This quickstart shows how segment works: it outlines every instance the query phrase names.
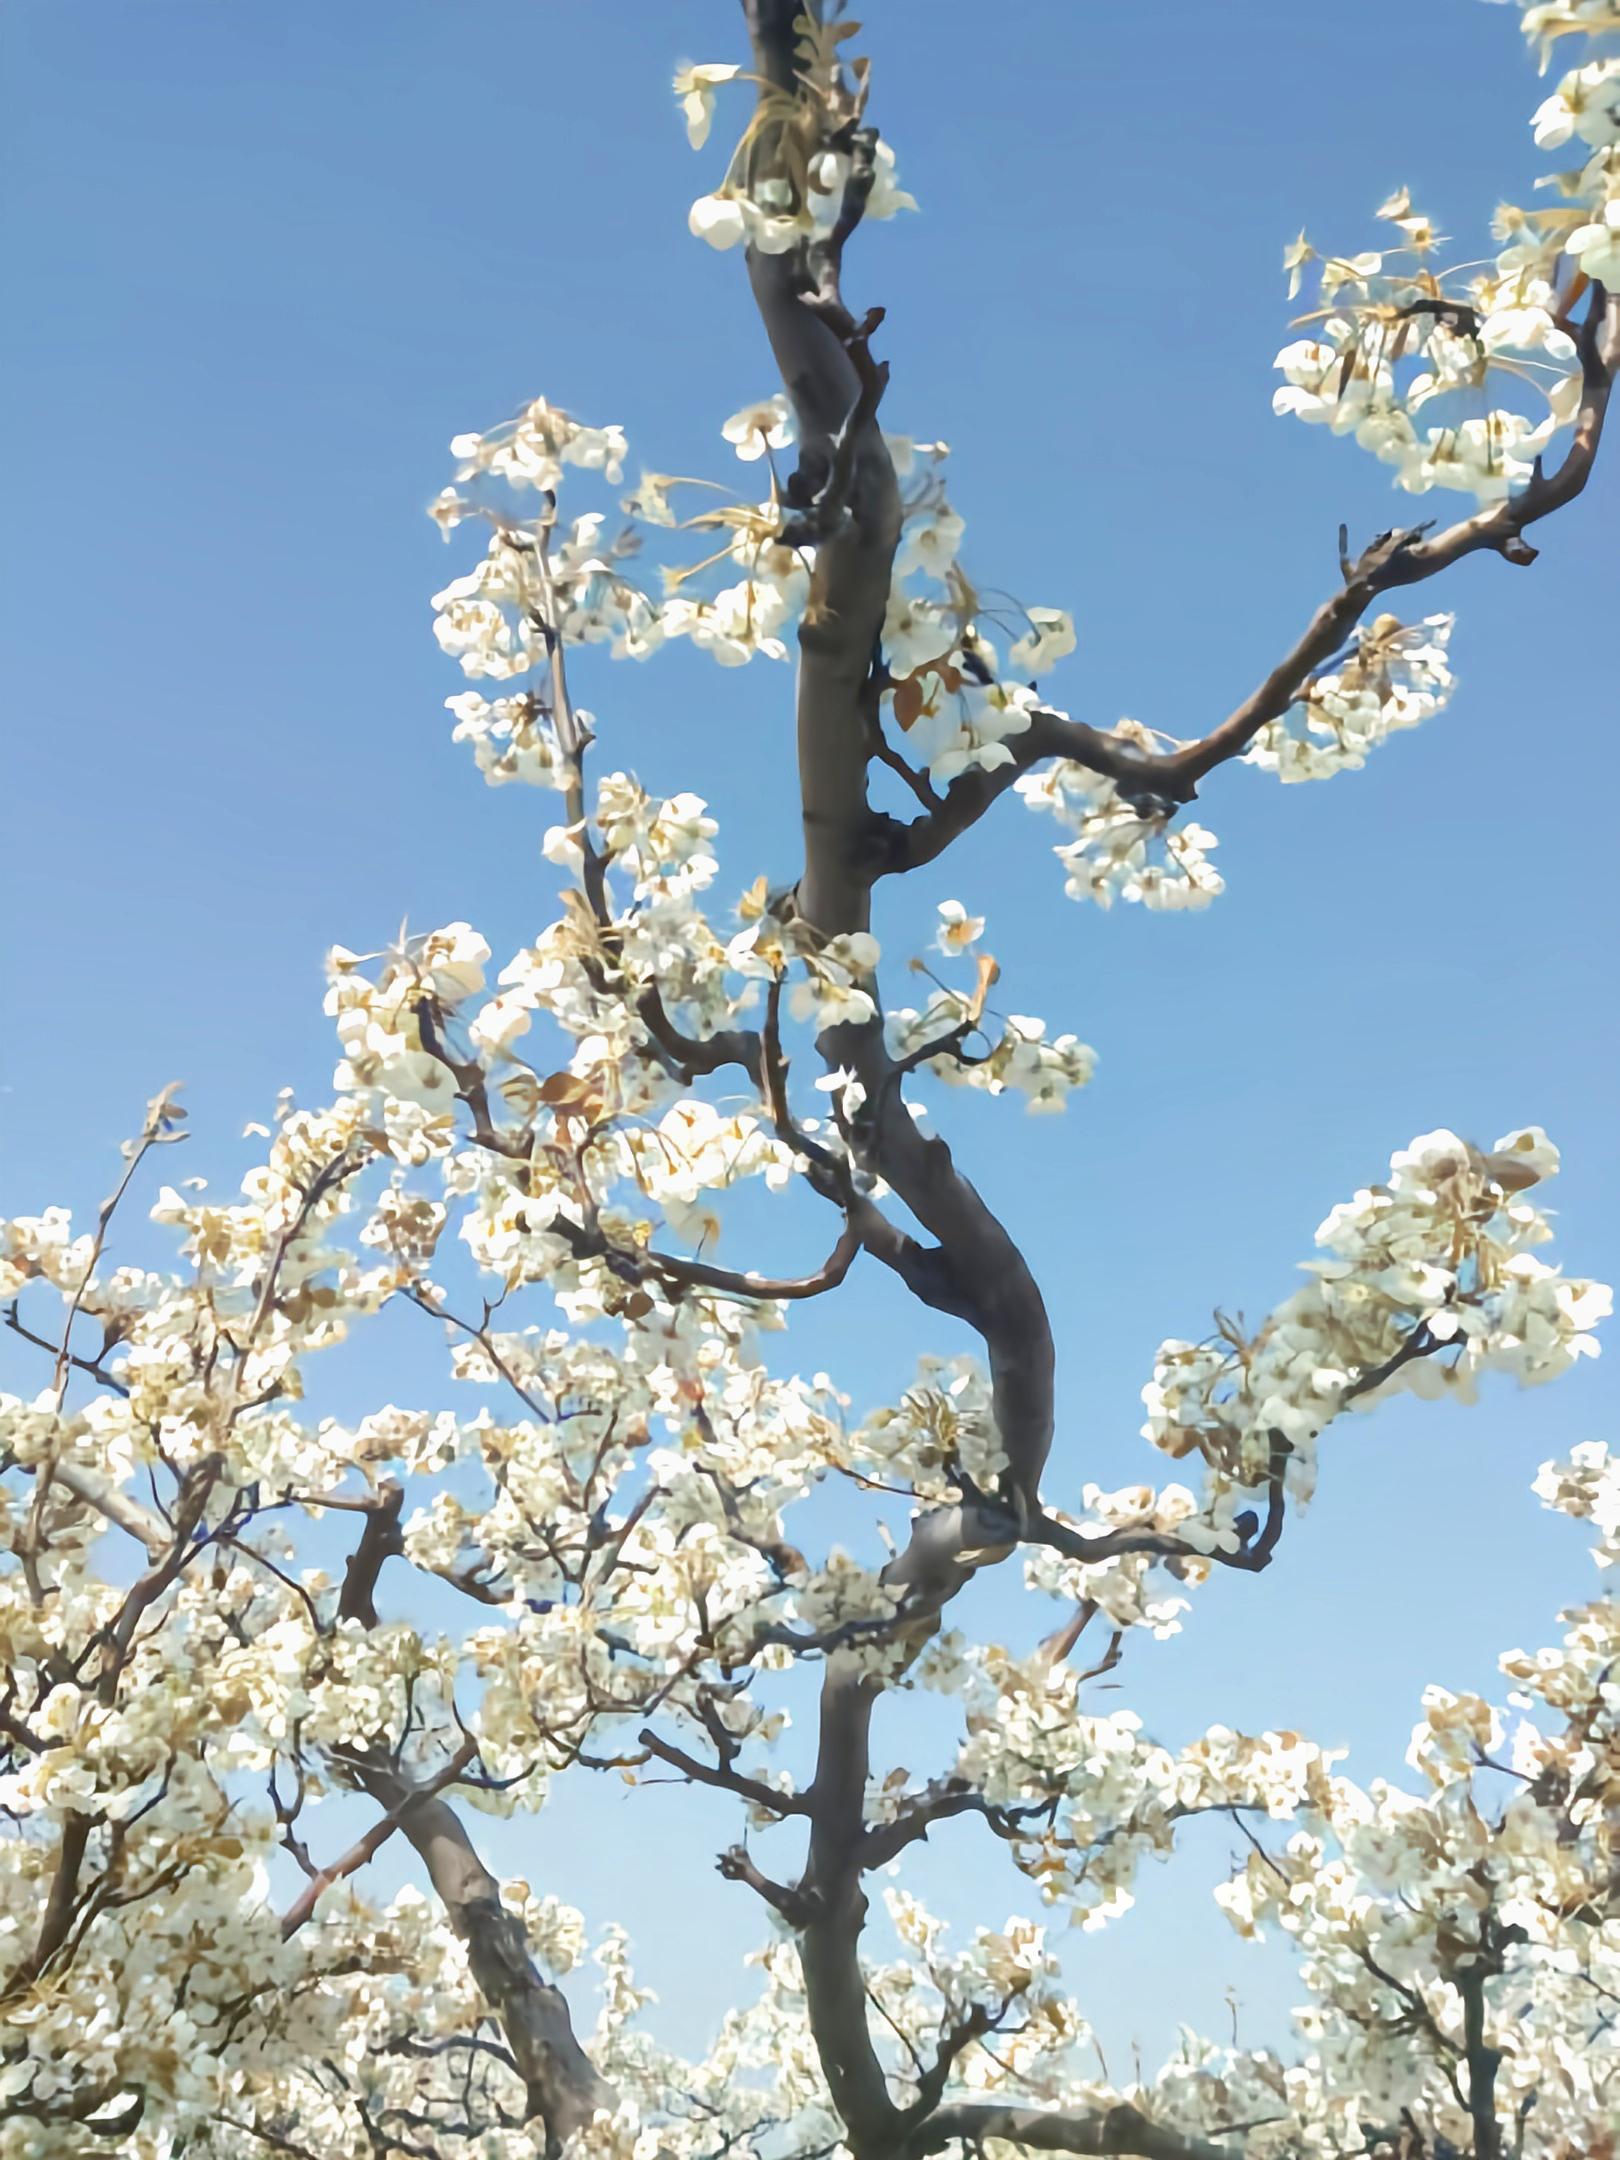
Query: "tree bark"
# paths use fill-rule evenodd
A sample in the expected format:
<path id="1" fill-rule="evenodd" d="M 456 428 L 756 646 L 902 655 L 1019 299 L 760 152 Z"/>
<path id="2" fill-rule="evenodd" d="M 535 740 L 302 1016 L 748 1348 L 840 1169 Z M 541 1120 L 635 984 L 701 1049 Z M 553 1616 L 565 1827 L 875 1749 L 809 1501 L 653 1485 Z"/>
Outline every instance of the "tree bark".
<path id="1" fill-rule="evenodd" d="M 482 1863 L 462 1822 L 445 1800 L 436 1796 L 411 1799 L 399 1775 L 382 1769 L 358 1773 L 370 1795 L 399 1816 L 399 1827 L 419 1855 L 456 1935 L 466 1945 L 473 1978 L 499 2021 L 524 2082 L 529 2110 L 544 2122 L 547 2154 L 553 2154 L 600 2109 L 615 2109 L 618 2094 L 594 2068 L 575 2034 L 566 2000 L 536 1969 L 521 1922 L 501 1901 L 499 1884 Z"/>

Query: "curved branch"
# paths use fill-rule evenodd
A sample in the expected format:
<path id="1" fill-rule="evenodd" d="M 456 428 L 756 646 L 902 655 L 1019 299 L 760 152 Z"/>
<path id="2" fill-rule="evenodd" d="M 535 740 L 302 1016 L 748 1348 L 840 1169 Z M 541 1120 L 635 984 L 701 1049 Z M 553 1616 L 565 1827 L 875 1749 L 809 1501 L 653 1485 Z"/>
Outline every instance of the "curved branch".
<path id="1" fill-rule="evenodd" d="M 827 1259 L 814 1274 L 800 1278 L 769 1278 L 750 1271 L 729 1270 L 703 1262 L 655 1252 L 639 1256 L 645 1269 L 675 1286 L 706 1288 L 726 1295 L 766 1300 L 790 1301 L 811 1299 L 841 1284 L 864 1242 L 855 1227 L 848 1225 Z"/>
<path id="2" fill-rule="evenodd" d="M 939 1780 L 892 1820 L 867 1830 L 862 1847 L 862 1868 L 869 1872 L 887 1864 L 913 1843 L 926 1839 L 934 1823 L 968 1814 L 981 1815 L 1000 1838 L 1014 1839 L 1023 1823 L 1053 1814 L 1058 1798 L 1005 1808 L 988 1801 L 982 1792 L 955 1779 Z"/>
<path id="3" fill-rule="evenodd" d="M 705 1037 L 692 1037 L 679 1030 L 670 1018 L 656 983 L 647 985 L 636 999 L 636 1012 L 661 1051 L 679 1067 L 686 1082 L 736 1064 L 759 1086 L 762 1072 L 762 1048 L 759 1034 L 745 1029 L 725 1029 Z"/>
<path id="4" fill-rule="evenodd" d="M 957 1165 L 944 1138 L 923 1134 L 904 1103 L 879 1020 L 833 1031 L 826 1040 L 826 1054 L 857 1073 L 872 1109 L 858 1136 L 868 1164 L 889 1184 L 937 1243 L 928 1263 L 935 1293 L 926 1300 L 967 1319 L 984 1341 L 991 1380 L 994 1419 L 1008 1466 L 1003 1482 L 1008 1503 L 1024 1514 L 1036 1513 L 1039 1481 L 1053 1437 L 1055 1350 L 1050 1320 L 1038 1285 L 1017 1242 Z"/>
<path id="5" fill-rule="evenodd" d="M 1616 374 L 1620 374 L 1620 298 L 1595 285 L 1581 329 L 1582 399 L 1569 446 L 1557 470 L 1546 474 L 1539 463 L 1524 489 L 1435 533 L 1426 526 L 1381 533 L 1345 571 L 1343 588 L 1319 606 L 1300 638 L 1249 696 L 1209 734 L 1169 751 L 1151 752 L 1056 712 L 1040 711 L 1013 747 L 1013 762 L 992 772 L 974 771 L 953 782 L 938 809 L 909 823 L 886 826 L 884 874 L 903 872 L 935 859 L 1021 776 L 1048 759 L 1067 759 L 1114 781 L 1127 798 L 1161 814 L 1194 799 L 1198 783 L 1221 764 L 1242 755 L 1263 727 L 1287 713 L 1314 674 L 1333 657 L 1379 595 L 1425 581 L 1472 554 L 1493 551 L 1515 566 L 1529 566 L 1538 552 L 1523 539 L 1524 530 L 1580 496 L 1595 465 Z"/>

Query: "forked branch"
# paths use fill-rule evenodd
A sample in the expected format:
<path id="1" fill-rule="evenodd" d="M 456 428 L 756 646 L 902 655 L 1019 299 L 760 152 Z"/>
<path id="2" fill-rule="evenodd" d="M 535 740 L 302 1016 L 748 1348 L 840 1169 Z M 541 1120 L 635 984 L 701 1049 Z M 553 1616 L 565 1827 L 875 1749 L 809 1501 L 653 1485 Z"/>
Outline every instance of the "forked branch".
<path id="1" fill-rule="evenodd" d="M 1476 552 L 1494 552 L 1513 565 L 1528 566 L 1538 557 L 1523 533 L 1582 494 L 1594 467 L 1620 362 L 1620 298 L 1593 284 L 1579 333 L 1583 391 L 1570 442 L 1557 469 L 1546 473 L 1539 462 L 1524 489 L 1438 531 L 1422 526 L 1378 534 L 1354 561 L 1344 558 L 1342 587 L 1319 606 L 1300 639 L 1220 725 L 1198 739 L 1158 753 L 1050 710 L 1038 711 L 1028 731 L 1012 743 L 1013 763 L 990 772 L 973 771 L 954 782 L 937 808 L 906 824 L 892 823 L 885 829 L 885 874 L 903 872 L 935 859 L 1023 775 L 1050 759 L 1066 759 L 1113 780 L 1123 794 L 1147 813 L 1165 814 L 1194 799 L 1200 781 L 1222 764 L 1242 755 L 1265 726 L 1286 714 L 1382 594 L 1424 582 Z"/>

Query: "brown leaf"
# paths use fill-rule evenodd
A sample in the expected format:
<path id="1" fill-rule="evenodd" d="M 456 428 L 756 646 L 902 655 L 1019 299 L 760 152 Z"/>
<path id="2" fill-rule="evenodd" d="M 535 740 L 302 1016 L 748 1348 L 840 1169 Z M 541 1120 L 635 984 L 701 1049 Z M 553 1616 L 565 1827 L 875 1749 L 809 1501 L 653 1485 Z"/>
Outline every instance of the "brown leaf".
<path id="1" fill-rule="evenodd" d="M 568 1071 L 559 1071 L 548 1076 L 537 1090 L 537 1101 L 553 1106 L 579 1107 L 591 1099 L 592 1091 L 587 1083 Z"/>

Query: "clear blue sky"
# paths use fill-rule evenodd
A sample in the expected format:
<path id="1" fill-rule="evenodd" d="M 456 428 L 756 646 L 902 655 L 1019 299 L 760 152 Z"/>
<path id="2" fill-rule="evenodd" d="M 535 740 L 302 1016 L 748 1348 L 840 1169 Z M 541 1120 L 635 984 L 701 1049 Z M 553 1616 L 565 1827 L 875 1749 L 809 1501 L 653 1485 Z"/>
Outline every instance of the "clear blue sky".
<path id="1" fill-rule="evenodd" d="M 447 440 L 543 390 L 666 471 L 719 470 L 718 420 L 773 385 L 739 265 L 687 240 L 686 204 L 719 176 L 726 126 L 693 158 L 667 89 L 676 59 L 741 57 L 733 6 L 645 0 L 343 0 L 12 0 L 0 13 L 4 241 L 6 994 L 0 1125 L 6 1211 L 97 1200 L 147 1095 L 183 1077 L 196 1131 L 184 1168 L 229 1182 L 247 1159 L 238 1132 L 287 1083 L 318 1096 L 334 1055 L 320 1007 L 322 950 L 466 916 L 509 951 L 550 915 L 541 800 L 484 790 L 440 710 L 460 681 L 433 647 L 425 600 L 464 560 L 421 514 L 448 474 Z M 1286 1295 L 1318 1219 L 1414 1133 L 1444 1123 L 1483 1140 L 1538 1119 L 1565 1148 L 1560 1247 L 1573 1271 L 1620 1278 L 1614 1015 L 1616 702 L 1611 629 L 1619 476 L 1610 464 L 1527 572 L 1476 561 L 1423 597 L 1459 611 L 1453 708 L 1352 778 L 1291 790 L 1237 768 L 1206 790 L 1229 893 L 1201 918 L 1103 917 L 1065 902 L 1047 828 L 1010 803 L 877 927 L 894 948 L 948 892 L 989 913 L 1009 1005 L 1077 1031 L 1100 1051 L 1099 1077 L 1062 1123 L 953 1102 L 959 1150 L 1027 1244 L 1058 1315 L 1063 1388 L 1052 1497 L 1163 1472 L 1135 1432 L 1155 1342 Z M 891 425 L 951 441 L 971 571 L 1078 617 L 1081 649 L 1049 687 L 1080 715 L 1200 732 L 1267 670 L 1334 577 L 1337 521 L 1364 537 L 1405 508 L 1367 458 L 1269 414 L 1272 355 L 1289 333 L 1278 254 L 1302 223 L 1335 248 L 1370 244 L 1373 208 L 1400 181 L 1474 255 L 1500 195 L 1529 196 L 1536 83 L 1510 11 L 1459 0 L 1105 6 L 1100 0 L 871 0 L 877 114 L 924 212 L 860 240 L 850 296 L 887 305 Z M 1527 1396 L 1499 1388 L 1473 1413 L 1405 1405 L 1331 1438 L 1321 1498 L 1265 1580 L 1217 1584 L 1177 1643 L 1133 1651 L 1117 1693 L 1171 1740 L 1212 1722 L 1287 1724 L 1353 1745 L 1360 1773 L 1397 1772 L 1423 1680 L 1488 1686 L 1498 1647 L 1540 1639 L 1592 1579 L 1578 1541 L 1526 1495 L 1536 1463 L 1578 1439 L 1615 1434 L 1612 1362 Z M 708 1868 L 734 1818 L 695 1795 L 588 1788 L 494 1840 L 498 1863 L 632 1931 L 674 2039 L 695 2041 L 730 1994 L 762 1916 Z M 794 871 L 787 671 L 725 673 L 676 651 L 639 670 L 588 662 L 582 689 L 613 759 L 716 806 L 729 890 Z M 1074 1958 L 1076 1993 L 1120 2060 L 1134 2037 L 1154 2059 L 1181 2018 L 1221 2032 L 1229 1979 L 1245 1998 L 1244 2038 L 1276 2034 L 1287 1985 L 1234 1941 L 1202 1894 L 1226 1848 L 1217 1836 L 1144 1888 L 1141 1912 Z M 957 1345 L 865 1272 L 855 1293 L 804 1316 L 799 1355 L 869 1401 L 904 1383 L 917 1350 Z M 1028 1900 L 970 1824 L 937 1841 L 911 1879 L 963 1917 L 996 1922 Z M 444 1399 L 436 1344 L 392 1323 L 334 1384 L 334 1405 Z M 881 1737 L 920 1771 L 946 1746 L 941 1726 L 900 1705 Z"/>

